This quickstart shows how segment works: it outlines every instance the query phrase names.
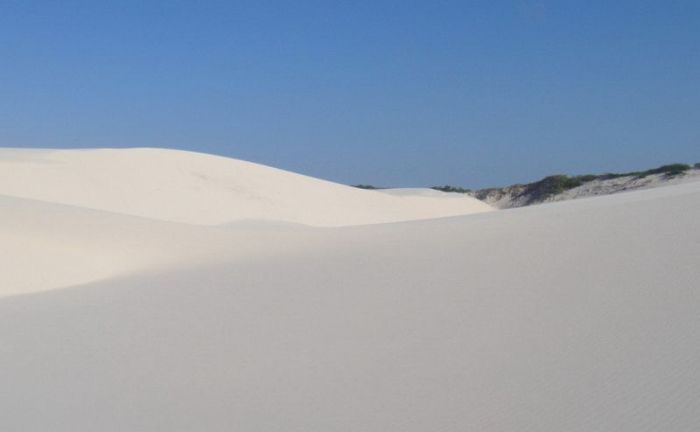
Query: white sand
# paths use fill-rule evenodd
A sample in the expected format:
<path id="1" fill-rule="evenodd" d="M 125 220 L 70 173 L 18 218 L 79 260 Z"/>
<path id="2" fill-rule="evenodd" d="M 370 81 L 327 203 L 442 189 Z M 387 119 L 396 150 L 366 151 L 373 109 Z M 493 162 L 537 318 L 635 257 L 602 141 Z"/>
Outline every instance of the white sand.
<path id="1" fill-rule="evenodd" d="M 493 210 L 489 205 L 470 197 L 454 200 L 417 196 L 397 197 L 374 191 L 362 190 L 243 161 L 198 153 L 170 150 L 142 148 L 138 149 L 62 150 L 36 150 L 0 149 L 0 195 L 28 198 L 162 220 L 207 225 L 223 224 L 245 219 L 282 221 L 317 226 L 340 226 L 401 221 L 467 214 Z"/>
<path id="2" fill-rule="evenodd" d="M 189 225 L 174 224 L 44 202 L 11 197 L 0 196 L 0 261 L 3 265 L 0 275 L 0 297 L 68 286 L 145 270 L 188 263 L 205 253 L 214 254 L 216 243 L 210 243 L 198 247 Z"/>
<path id="3" fill-rule="evenodd" d="M 643 191 L 435 220 L 324 229 L 276 223 L 249 222 L 213 227 L 151 220 L 17 198 L 0 198 L 0 239 L 5 245 L 0 262 L 11 262 L 0 277 L 5 297 L 0 299 L 0 424 L 3 430 L 42 431 L 526 431 L 688 431 L 700 429 L 700 289 L 700 182 Z M 9 285 L 23 281 L 21 271 L 39 292 L 19 296 Z M 84 285 L 67 287 L 83 273 Z"/>

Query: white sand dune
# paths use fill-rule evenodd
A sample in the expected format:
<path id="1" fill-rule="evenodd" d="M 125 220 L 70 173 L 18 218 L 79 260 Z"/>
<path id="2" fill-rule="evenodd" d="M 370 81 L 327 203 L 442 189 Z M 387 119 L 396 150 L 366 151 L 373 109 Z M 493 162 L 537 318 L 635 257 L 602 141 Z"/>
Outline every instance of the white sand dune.
<path id="1" fill-rule="evenodd" d="M 391 222 L 459 215 L 493 210 L 490 206 L 476 199 L 465 196 L 458 200 L 416 196 L 399 197 L 337 184 L 244 161 L 198 153 L 164 149 L 138 148 L 129 149 L 51 150 L 0 149 L 0 195 L 27 198 L 162 220 L 205 225 L 223 224 L 245 219 L 282 221 L 317 226 L 339 226 Z"/>
<path id="2" fill-rule="evenodd" d="M 212 262 L 251 259 L 255 257 L 287 253 L 290 249 L 299 254 L 302 244 L 324 231 L 299 225 L 249 221 L 245 221 L 218 227 L 201 226 L 154 220 L 65 205 L 5 196 L 0 195 L 0 261 L 4 264 L 0 273 L 0 297 L 54 289 L 138 273 L 180 269 Z"/>
<path id="3" fill-rule="evenodd" d="M 216 250 L 216 242 L 196 241 L 197 236 L 202 237 L 200 230 L 194 235 L 190 226 L 157 221 L 57 204 L 11 197 L 0 196 L 0 260 L 3 264 L 3 269 L 0 273 L 0 297 L 74 285 L 101 279 L 197 261 L 203 254 L 211 256 Z"/>
<path id="4" fill-rule="evenodd" d="M 700 289 L 700 182 L 623 194 L 431 220 L 322 229 L 282 223 L 249 222 L 219 226 L 199 226 L 238 219 L 242 212 L 202 218 L 179 203 L 165 210 L 155 207 L 135 218 L 139 206 L 125 197 L 116 214 L 94 209 L 104 202 L 95 197 L 88 209 L 76 207 L 99 188 L 82 190 L 67 207 L 46 196 L 0 197 L 0 240 L 7 246 L 0 253 L 0 262 L 7 263 L 0 277 L 0 404 L 2 429 L 29 431 L 470 431 L 688 431 L 700 429 Z M 312 217 L 280 206 L 277 221 L 334 224 L 331 215 Z M 194 225 L 157 220 L 185 219 Z M 65 182 L 60 197 L 74 187 Z"/>

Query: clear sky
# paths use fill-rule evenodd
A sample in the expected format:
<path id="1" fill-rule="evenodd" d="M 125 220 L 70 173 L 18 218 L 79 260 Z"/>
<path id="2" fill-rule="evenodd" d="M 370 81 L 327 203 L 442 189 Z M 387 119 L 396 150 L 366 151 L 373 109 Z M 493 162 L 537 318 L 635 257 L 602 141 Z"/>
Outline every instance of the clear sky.
<path id="1" fill-rule="evenodd" d="M 553 173 L 577 174 L 647 168 L 670 162 L 700 162 L 700 0 L 458 1 L 336 1 L 198 1 L 0 0 L 0 147 L 170 147 L 214 153 L 249 160 L 340 182 L 398 186 L 460 185 L 467 187 L 493 186 L 537 179 Z"/>

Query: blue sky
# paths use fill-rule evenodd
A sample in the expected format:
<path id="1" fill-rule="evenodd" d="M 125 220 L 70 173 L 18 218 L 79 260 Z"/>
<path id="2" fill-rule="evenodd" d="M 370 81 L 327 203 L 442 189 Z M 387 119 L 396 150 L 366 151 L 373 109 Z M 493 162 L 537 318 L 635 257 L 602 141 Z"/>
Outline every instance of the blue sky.
<path id="1" fill-rule="evenodd" d="M 400 186 L 455 185 L 481 187 L 533 180 L 549 174 L 619 171 L 647 168 L 670 162 L 700 162 L 700 1 L 496 1 L 147 1 L 56 1 L 0 0 L 0 147 L 170 147 L 208 152 L 249 160 L 340 182 Z"/>

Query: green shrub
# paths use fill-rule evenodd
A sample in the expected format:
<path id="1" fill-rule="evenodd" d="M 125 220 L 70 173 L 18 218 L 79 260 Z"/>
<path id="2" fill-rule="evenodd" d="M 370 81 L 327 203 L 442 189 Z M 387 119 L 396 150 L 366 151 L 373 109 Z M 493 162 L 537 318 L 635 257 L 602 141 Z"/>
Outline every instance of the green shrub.
<path id="1" fill-rule="evenodd" d="M 605 180 L 623 177 L 627 177 L 644 178 L 650 175 L 659 174 L 664 174 L 669 177 L 675 176 L 683 173 L 692 168 L 691 165 L 676 163 L 661 166 L 656 168 L 643 171 L 638 171 L 622 173 L 609 173 L 598 176 L 599 179 Z"/>
<path id="2" fill-rule="evenodd" d="M 579 181 L 581 182 L 581 184 L 585 183 L 598 179 L 599 176 L 595 175 L 587 174 L 589 175 L 585 175 L 575 176 L 574 178 Z"/>
<path id="3" fill-rule="evenodd" d="M 544 178 L 541 180 L 532 184 L 531 191 L 536 193 L 536 195 L 543 198 L 561 193 L 571 188 L 571 178 L 565 175 L 553 175 Z"/>
<path id="4" fill-rule="evenodd" d="M 639 172 L 632 172 L 630 173 L 607 173 L 597 176 L 598 179 L 603 180 L 607 180 L 614 179 L 622 177 L 630 176 L 639 174 Z"/>
<path id="5" fill-rule="evenodd" d="M 691 169 L 691 165 L 676 163 L 662 166 L 651 170 L 644 171 L 640 177 L 644 177 L 653 174 L 663 174 L 670 177 L 674 176 L 679 175 Z"/>
<path id="6" fill-rule="evenodd" d="M 467 189 L 460 187 L 458 187 L 447 185 L 443 186 L 434 186 L 430 188 L 432 189 L 444 192 L 459 193 L 470 193 L 472 189 Z"/>
<path id="7" fill-rule="evenodd" d="M 357 184 L 359 185 L 354 185 L 352 186 L 360 189 L 373 190 L 381 189 L 382 188 L 371 185 L 361 184 Z"/>

